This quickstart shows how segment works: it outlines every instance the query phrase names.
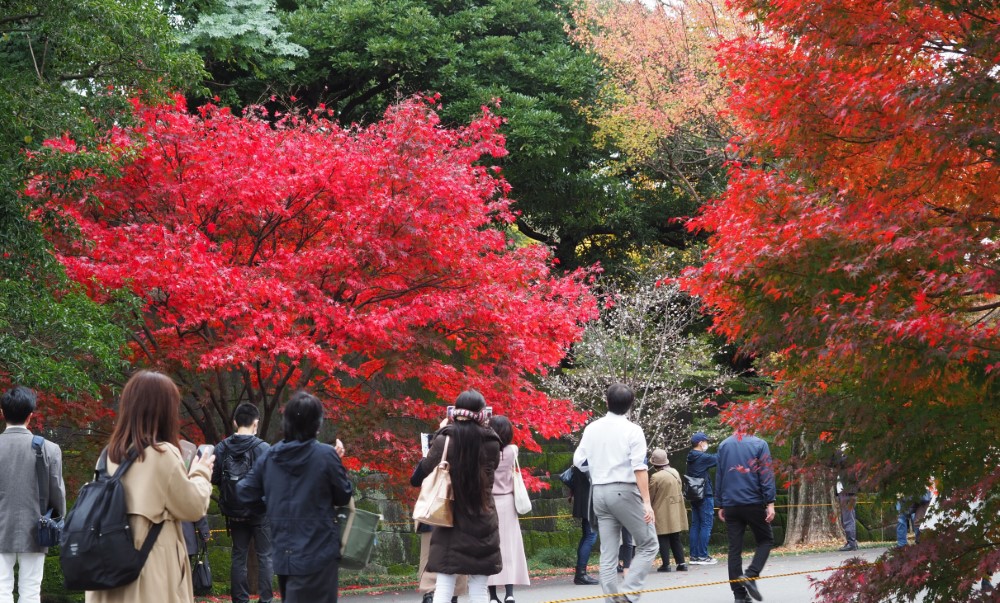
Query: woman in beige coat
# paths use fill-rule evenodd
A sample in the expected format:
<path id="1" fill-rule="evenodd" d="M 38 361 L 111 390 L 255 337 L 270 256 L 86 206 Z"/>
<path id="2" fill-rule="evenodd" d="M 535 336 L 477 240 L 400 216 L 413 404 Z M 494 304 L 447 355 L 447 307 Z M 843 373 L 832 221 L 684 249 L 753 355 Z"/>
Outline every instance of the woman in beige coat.
<path id="1" fill-rule="evenodd" d="M 681 477 L 675 469 L 669 466 L 669 461 L 666 452 L 662 449 L 655 449 L 650 456 L 650 463 L 657 471 L 649 478 L 649 491 L 655 518 L 656 532 L 658 536 L 662 565 L 658 571 L 665 572 L 671 571 L 668 548 L 673 554 L 677 571 L 687 571 L 688 568 L 684 558 L 684 551 L 680 541 L 680 533 L 688 528 L 688 521 L 682 491 Z"/>
<path id="2" fill-rule="evenodd" d="M 138 579 L 132 584 L 106 591 L 88 591 L 85 597 L 86 603 L 192 603 L 194 599 L 190 566 L 180 523 L 199 519 L 207 513 L 211 491 L 210 478 L 215 455 L 195 459 L 188 471 L 179 449 L 179 391 L 170 378 L 157 372 L 140 371 L 129 380 L 122 392 L 117 422 L 107 448 L 109 473 L 113 474 L 130 449 L 142 451 L 122 479 L 135 547 L 140 548 L 154 523 L 165 522 Z"/>

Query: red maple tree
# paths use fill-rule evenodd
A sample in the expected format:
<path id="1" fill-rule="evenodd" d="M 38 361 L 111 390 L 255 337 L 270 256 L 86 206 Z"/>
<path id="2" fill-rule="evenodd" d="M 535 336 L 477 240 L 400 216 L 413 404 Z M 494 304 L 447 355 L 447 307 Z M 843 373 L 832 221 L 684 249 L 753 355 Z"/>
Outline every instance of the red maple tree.
<path id="1" fill-rule="evenodd" d="M 875 566 L 844 569 L 819 590 L 826 601 L 880 601 L 911 597 L 923 590 L 924 601 L 969 600 L 972 583 L 1000 568 L 1000 502 L 991 492 L 1000 462 L 995 444 L 1000 426 L 995 375 L 1000 363 L 997 312 L 1000 308 L 1000 277 L 996 265 L 1000 232 L 1000 147 L 998 62 L 1000 58 L 1000 10 L 995 3 L 937 1 L 733 0 L 760 28 L 760 35 L 739 37 L 723 47 L 724 73 L 733 86 L 730 107 L 745 138 L 739 141 L 744 160 L 731 166 L 729 189 L 690 224 L 712 232 L 704 266 L 687 272 L 683 285 L 716 310 L 715 330 L 744 345 L 776 382 L 774 393 L 730 411 L 731 421 L 770 432 L 785 441 L 802 435 L 830 445 L 848 443 L 866 487 L 886 498 L 921 492 L 932 475 L 941 485 L 941 509 L 966 509 L 963 521 L 939 521 L 918 547 L 888 554 Z"/>
<path id="2" fill-rule="evenodd" d="M 181 383 L 187 413 L 211 442 L 223 437 L 236 404 L 247 399 L 262 408 L 262 433 L 275 435 L 274 415 L 290 391 L 306 387 L 322 397 L 355 466 L 407 476 L 419 451 L 417 432 L 434 430 L 447 405 L 465 388 L 480 389 L 497 413 L 511 417 L 520 443 L 536 449 L 533 433 L 549 438 L 575 429 L 586 417 L 567 400 L 551 399 L 535 387 L 536 379 L 559 361 L 597 310 L 582 270 L 564 276 L 552 271 L 548 248 L 515 246 L 504 230 L 514 218 L 506 182 L 480 160 L 506 154 L 498 119 L 487 110 L 467 127 L 442 128 L 430 99 L 412 99 L 389 109 L 381 121 L 367 128 L 343 127 L 317 113 L 300 116 L 235 115 L 210 105 L 191 115 L 180 98 L 170 106 L 135 106 L 136 126 L 112 131 L 101 148 L 88 151 L 65 139 L 49 141 L 51 153 L 107 153 L 118 159 L 119 173 L 45 173 L 28 188 L 55 227 L 47 231 L 70 277 L 86 285 L 97 300 L 124 288 L 143 300 L 142 326 L 134 335 L 134 362 L 166 371 Z"/>

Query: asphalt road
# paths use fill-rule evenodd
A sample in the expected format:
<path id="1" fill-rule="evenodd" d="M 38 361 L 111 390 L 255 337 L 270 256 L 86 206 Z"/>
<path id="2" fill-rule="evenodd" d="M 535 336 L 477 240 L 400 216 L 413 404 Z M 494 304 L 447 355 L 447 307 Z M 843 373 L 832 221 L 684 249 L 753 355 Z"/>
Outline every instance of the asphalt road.
<path id="1" fill-rule="evenodd" d="M 850 553 L 815 553 L 796 555 L 772 555 L 758 584 L 765 601 L 769 603 L 807 603 L 813 600 L 809 577 L 822 578 L 830 573 L 827 568 L 836 567 L 847 559 L 858 555 L 872 561 L 886 549 L 879 548 Z M 648 603 L 656 602 L 733 603 L 733 596 L 728 584 L 712 584 L 728 579 L 724 557 L 719 564 L 711 566 L 692 566 L 689 572 L 651 573 L 646 580 L 645 589 L 671 589 L 645 594 L 641 601 Z M 600 586 L 578 586 L 573 584 L 571 575 L 534 580 L 532 586 L 515 588 L 516 603 L 539 603 L 589 601 L 604 603 Z M 422 597 L 413 590 L 372 595 L 347 596 L 343 591 L 338 600 L 349 603 L 376 603 L 380 602 L 419 603 Z M 465 603 L 469 598 L 460 596 L 460 602 Z M 780 574 L 795 574 L 786 577 Z M 744 563 L 750 563 L 746 557 Z"/>

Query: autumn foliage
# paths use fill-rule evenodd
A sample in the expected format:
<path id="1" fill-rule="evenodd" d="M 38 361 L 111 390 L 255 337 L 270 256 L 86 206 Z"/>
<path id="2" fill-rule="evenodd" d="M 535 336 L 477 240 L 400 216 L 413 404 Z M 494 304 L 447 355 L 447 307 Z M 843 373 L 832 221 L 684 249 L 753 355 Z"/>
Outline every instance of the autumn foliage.
<path id="1" fill-rule="evenodd" d="M 996 371 L 1000 369 L 998 245 L 1000 241 L 999 111 L 1000 9 L 992 2 L 736 0 L 732 4 L 761 26 L 761 35 L 740 37 L 724 45 L 722 61 L 731 89 L 730 109 L 746 136 L 739 141 L 744 160 L 731 166 L 729 189 L 690 223 L 712 233 L 705 266 L 688 272 L 683 284 L 716 311 L 715 330 L 742 345 L 777 382 L 773 394 L 731 411 L 731 420 L 775 433 L 780 441 L 799 436 L 850 445 L 866 487 L 892 500 L 896 492 L 919 493 L 932 475 L 940 482 L 943 508 L 967 509 L 962 522 L 939 522 L 937 538 L 928 535 L 918 547 L 890 554 L 878 567 L 846 570 L 820 591 L 825 601 L 898 600 L 926 588 L 924 601 L 970 600 L 970 584 L 1000 568 L 998 505 L 995 494 L 998 426 Z"/>
<path id="2" fill-rule="evenodd" d="M 534 448 L 533 432 L 548 438 L 575 429 L 585 417 L 569 401 L 551 399 L 535 388 L 535 379 L 557 363 L 597 310 L 582 271 L 563 276 L 552 273 L 548 248 L 515 246 L 504 232 L 514 217 L 505 181 L 481 160 L 506 154 L 497 118 L 486 111 L 465 128 L 442 128 L 430 99 L 414 99 L 389 109 L 383 120 L 367 128 L 342 127 L 319 112 L 300 116 L 265 115 L 259 110 L 242 118 L 210 105 L 190 114 L 180 100 L 169 106 L 135 106 L 135 127 L 114 129 L 100 149 L 83 149 L 67 138 L 49 141 L 50 154 L 106 153 L 118 159 L 119 173 L 56 173 L 37 178 L 28 190 L 40 205 L 39 217 L 57 216 L 62 227 L 47 231 L 68 274 L 98 299 L 125 288 L 143 300 L 142 324 L 133 342 L 134 362 L 166 371 L 180 380 L 187 413 L 211 441 L 224 436 L 232 409 L 243 399 L 257 403 L 264 410 L 263 432 L 276 436 L 275 412 L 290 391 L 305 387 L 319 393 L 355 465 L 407 476 L 419 451 L 417 432 L 432 431 L 460 390 L 479 388 L 497 413 L 511 416 L 521 443 Z"/>

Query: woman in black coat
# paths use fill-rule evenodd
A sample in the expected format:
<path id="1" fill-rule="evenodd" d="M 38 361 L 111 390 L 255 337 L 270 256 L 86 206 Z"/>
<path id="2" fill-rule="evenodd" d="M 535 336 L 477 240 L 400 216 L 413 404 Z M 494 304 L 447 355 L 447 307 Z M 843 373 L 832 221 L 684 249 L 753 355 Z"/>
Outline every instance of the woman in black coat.
<path id="1" fill-rule="evenodd" d="M 432 441 L 429 453 L 420 463 L 419 472 L 429 475 L 441 461 L 445 445 L 448 440 L 447 458 L 454 496 L 453 507 L 453 528 L 437 527 L 433 530 L 427 569 L 438 574 L 433 603 L 451 603 L 457 575 L 469 575 L 469 594 L 471 603 L 488 603 L 487 578 L 502 569 L 497 517 L 492 495 L 493 477 L 500 460 L 500 439 L 487 425 L 488 417 L 484 417 L 485 400 L 479 392 L 471 390 L 459 394 L 451 422 L 446 419 Z"/>

